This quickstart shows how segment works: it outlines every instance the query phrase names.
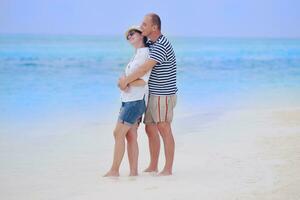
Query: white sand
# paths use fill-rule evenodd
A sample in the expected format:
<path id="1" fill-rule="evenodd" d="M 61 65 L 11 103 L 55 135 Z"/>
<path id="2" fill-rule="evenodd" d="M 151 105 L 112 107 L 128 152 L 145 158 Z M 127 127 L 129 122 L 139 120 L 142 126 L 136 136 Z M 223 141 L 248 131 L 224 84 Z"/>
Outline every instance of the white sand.
<path id="1" fill-rule="evenodd" d="M 45 134 L 2 136 L 0 142 L 0 156 L 1 160 L 0 173 L 0 198 L 6 200 L 21 199 L 25 200 L 60 199 L 69 200 L 84 199 L 92 200 L 107 199 L 113 200 L 128 199 L 152 199 L 163 200 L 175 199 L 218 199 L 222 200 L 247 199 L 300 199 L 300 193 L 298 189 L 300 185 L 300 173 L 298 169 L 300 165 L 300 108 L 292 108 L 233 111 L 225 114 L 216 120 L 190 128 L 183 122 L 188 121 L 185 117 L 177 117 L 174 123 L 174 129 L 176 141 L 176 156 L 174 166 L 174 176 L 161 177 L 141 173 L 139 177 L 128 177 L 129 170 L 126 157 L 122 165 L 120 178 L 102 178 L 103 174 L 109 169 L 112 157 L 113 139 L 112 134 L 113 124 L 108 125 L 76 123 L 68 125 L 69 129 L 60 128 L 57 134 Z M 147 140 L 144 132 L 141 127 L 139 140 L 140 148 L 140 171 L 147 166 L 148 158 Z M 160 164 L 160 170 L 163 165 L 163 154 Z M 38 131 L 44 131 L 42 127 Z"/>

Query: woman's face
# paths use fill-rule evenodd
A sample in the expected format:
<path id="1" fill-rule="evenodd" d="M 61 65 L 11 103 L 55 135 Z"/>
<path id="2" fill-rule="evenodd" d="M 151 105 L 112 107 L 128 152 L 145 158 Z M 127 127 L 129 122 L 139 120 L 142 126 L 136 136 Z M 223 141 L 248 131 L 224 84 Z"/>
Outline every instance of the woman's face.
<path id="1" fill-rule="evenodd" d="M 141 35 L 142 34 L 134 30 L 132 30 L 128 33 L 127 38 L 128 42 L 133 45 L 137 44 L 138 43 L 143 41 L 143 36 Z"/>

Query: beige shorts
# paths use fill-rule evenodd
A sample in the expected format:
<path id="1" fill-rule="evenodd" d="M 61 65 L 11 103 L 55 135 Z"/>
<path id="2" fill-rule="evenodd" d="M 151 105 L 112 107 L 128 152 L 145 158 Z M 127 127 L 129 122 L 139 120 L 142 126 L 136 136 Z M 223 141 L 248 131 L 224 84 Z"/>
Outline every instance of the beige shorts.
<path id="1" fill-rule="evenodd" d="M 176 105 L 177 101 L 177 96 L 175 93 L 174 95 L 168 96 L 160 96 L 150 95 L 148 99 L 148 102 L 144 118 L 144 123 L 147 124 L 163 122 L 172 122 L 173 116 L 173 111 Z"/>

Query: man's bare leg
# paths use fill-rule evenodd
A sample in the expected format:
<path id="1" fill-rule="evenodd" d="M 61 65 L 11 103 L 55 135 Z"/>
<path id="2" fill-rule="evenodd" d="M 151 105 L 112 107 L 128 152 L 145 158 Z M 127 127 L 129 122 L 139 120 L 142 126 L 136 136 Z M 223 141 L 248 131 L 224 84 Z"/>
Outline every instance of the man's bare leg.
<path id="1" fill-rule="evenodd" d="M 171 128 L 171 124 L 168 122 L 162 122 L 157 124 L 157 127 L 163 140 L 164 145 L 165 157 L 165 165 L 163 169 L 159 174 L 160 175 L 164 176 L 168 175 L 172 175 L 172 168 L 173 164 L 175 147 L 175 143 Z"/>
<path id="2" fill-rule="evenodd" d="M 105 177 L 115 176 L 119 176 L 119 171 L 120 165 L 124 155 L 125 149 L 125 137 L 127 133 L 131 126 L 118 122 L 114 131 L 115 144 L 114 151 L 114 155 L 113 162 L 111 168 L 104 176 Z"/>
<path id="3" fill-rule="evenodd" d="M 144 172 L 157 172 L 158 170 L 158 164 L 160 149 L 160 140 L 157 127 L 156 124 L 146 124 L 146 126 L 145 127 L 148 138 L 150 155 L 150 163 L 148 167 L 148 168 L 145 169 Z"/>
<path id="4" fill-rule="evenodd" d="M 138 174 L 138 160 L 139 150 L 137 140 L 137 133 L 138 125 L 133 125 L 135 126 L 131 127 L 126 136 L 127 142 L 127 149 L 129 164 L 130 168 L 130 172 L 129 176 L 137 176 Z"/>

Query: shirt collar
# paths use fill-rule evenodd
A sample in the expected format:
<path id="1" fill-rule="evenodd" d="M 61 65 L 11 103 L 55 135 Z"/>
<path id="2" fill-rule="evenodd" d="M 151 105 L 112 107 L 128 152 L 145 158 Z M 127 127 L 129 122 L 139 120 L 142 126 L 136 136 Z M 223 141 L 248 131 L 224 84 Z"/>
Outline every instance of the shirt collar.
<path id="1" fill-rule="evenodd" d="M 158 41 L 163 37 L 162 33 L 155 42 L 154 42 L 149 39 L 148 38 L 148 42 L 151 46 L 152 45 Z"/>

